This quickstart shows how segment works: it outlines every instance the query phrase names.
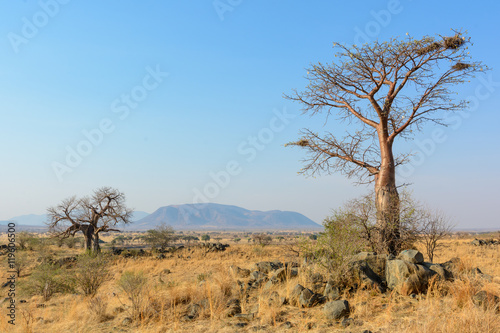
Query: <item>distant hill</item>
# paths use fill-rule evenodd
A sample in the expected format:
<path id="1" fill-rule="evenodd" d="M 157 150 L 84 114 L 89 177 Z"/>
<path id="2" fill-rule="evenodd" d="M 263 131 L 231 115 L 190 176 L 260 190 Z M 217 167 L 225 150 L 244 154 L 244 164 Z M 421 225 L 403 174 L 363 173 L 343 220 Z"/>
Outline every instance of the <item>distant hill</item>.
<path id="1" fill-rule="evenodd" d="M 305 230 L 322 229 L 322 226 L 314 222 L 305 216 L 297 212 L 273 210 L 264 212 L 262 211 L 252 211 L 236 206 L 209 203 L 205 204 L 194 204 L 174 205 L 162 207 L 149 215 L 128 226 L 127 230 L 144 230 L 151 229 L 161 223 L 171 225 L 175 230 L 247 230 L 258 229 Z"/>

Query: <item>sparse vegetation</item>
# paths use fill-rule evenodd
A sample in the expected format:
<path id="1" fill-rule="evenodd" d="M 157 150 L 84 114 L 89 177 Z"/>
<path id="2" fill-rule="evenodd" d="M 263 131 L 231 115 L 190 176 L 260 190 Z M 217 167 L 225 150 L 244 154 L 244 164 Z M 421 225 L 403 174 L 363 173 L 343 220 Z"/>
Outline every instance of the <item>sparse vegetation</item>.
<path id="1" fill-rule="evenodd" d="M 32 332 L 55 331 L 83 331 L 106 332 L 109 327 L 129 327 L 134 331 L 151 333 L 159 330 L 181 332 L 216 332 L 233 331 L 237 323 L 246 323 L 239 330 L 243 332 L 256 330 L 301 332 L 346 331 L 341 322 L 325 319 L 322 304 L 302 308 L 289 303 L 281 304 L 280 299 L 292 300 L 294 288 L 299 284 L 322 296 L 326 281 L 334 280 L 336 271 L 324 268 L 327 259 L 303 261 L 307 254 L 297 246 L 300 257 L 286 249 L 289 242 L 294 242 L 318 245 L 327 238 L 327 231 L 331 232 L 329 237 L 349 239 L 348 235 L 357 233 L 360 229 L 344 231 L 348 211 L 345 207 L 324 221 L 328 226 L 315 242 L 309 238 L 310 233 L 288 233 L 281 242 L 276 242 L 263 247 L 245 243 L 232 245 L 223 252 L 208 252 L 201 244 L 180 249 L 160 260 L 153 256 L 136 257 L 117 254 L 102 267 L 109 271 L 109 279 L 101 284 L 92 297 L 85 296 L 75 277 L 80 269 L 79 261 L 66 265 L 27 266 L 19 279 L 21 299 L 26 299 L 27 303 L 18 304 L 22 328 L 30 327 Z M 500 264 L 498 259 L 499 245 L 477 246 L 471 244 L 473 239 L 487 240 L 499 238 L 496 234 L 446 236 L 439 241 L 443 245 L 435 249 L 434 262 L 455 262 L 448 268 L 454 272 L 454 281 L 433 279 L 429 288 L 413 298 L 395 291 L 382 293 L 369 287 L 339 290 L 336 297 L 347 300 L 353 307 L 348 318 L 357 322 L 346 328 L 355 331 L 401 331 L 415 333 L 424 330 L 442 332 L 453 330 L 473 332 L 493 332 L 500 328 L 500 320 L 493 304 L 475 300 L 481 291 L 500 296 Z M 61 249 L 54 243 L 45 245 L 47 252 L 54 253 L 52 262 L 61 262 L 60 258 L 78 254 L 78 249 Z M 252 279 L 257 263 L 264 263 L 257 278 L 264 278 L 260 285 Z M 23 251 L 30 263 L 40 255 L 34 251 Z M 290 265 L 278 275 L 279 264 L 295 262 L 299 267 Z M 236 234 L 220 233 L 222 240 L 235 239 Z M 7 326 L 4 315 L 0 320 L 0 330 L 6 331 Z M 424 242 L 416 242 L 415 246 L 425 254 Z M 38 288 L 25 288 L 35 280 L 39 281 Z M 126 233 L 125 236 L 135 238 L 142 233 Z M 349 252 L 340 242 L 338 251 Z M 43 270 L 50 272 L 45 279 L 40 276 Z M 110 234 L 105 240 L 109 244 L 114 237 Z M 246 285 L 253 283 L 246 296 Z M 461 261 L 452 261 L 452 257 L 460 257 Z M 236 316 L 240 311 L 245 320 Z M 36 237 L 43 243 L 44 236 Z M 94 258 L 87 257 L 89 264 Z"/>

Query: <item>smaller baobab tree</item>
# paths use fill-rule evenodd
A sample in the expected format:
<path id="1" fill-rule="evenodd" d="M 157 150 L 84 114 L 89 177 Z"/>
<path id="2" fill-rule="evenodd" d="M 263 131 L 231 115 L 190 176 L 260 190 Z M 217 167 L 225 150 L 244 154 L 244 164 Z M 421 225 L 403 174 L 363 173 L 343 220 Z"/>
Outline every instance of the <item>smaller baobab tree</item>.
<path id="1" fill-rule="evenodd" d="M 94 191 L 93 196 L 78 199 L 74 196 L 64 200 L 59 205 L 48 208 L 48 227 L 53 236 L 63 238 L 74 237 L 76 233 L 82 232 L 85 240 L 85 249 L 95 254 L 100 252 L 99 236 L 101 232 L 121 231 L 115 227 L 120 224 L 127 224 L 131 222 L 132 210 L 126 207 L 125 202 L 125 195 L 121 192 L 115 189 L 108 187 L 103 187 Z"/>

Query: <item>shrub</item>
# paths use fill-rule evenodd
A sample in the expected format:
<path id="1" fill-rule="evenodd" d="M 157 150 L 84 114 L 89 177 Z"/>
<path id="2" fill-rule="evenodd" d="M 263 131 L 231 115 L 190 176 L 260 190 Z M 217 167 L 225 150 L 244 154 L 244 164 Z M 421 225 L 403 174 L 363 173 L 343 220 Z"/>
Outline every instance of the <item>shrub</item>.
<path id="1" fill-rule="evenodd" d="M 361 236 L 361 231 L 353 220 L 353 216 L 345 211 L 336 211 L 331 217 L 327 217 L 323 223 L 325 231 L 320 233 L 316 241 L 313 242 L 305 237 L 301 246 L 304 254 L 307 258 L 311 259 L 327 270 L 331 275 L 331 279 L 341 285 L 347 285 L 349 282 L 349 273 L 350 269 L 349 265 L 350 257 L 355 254 L 365 249 L 367 245 L 366 241 Z"/>
<path id="2" fill-rule="evenodd" d="M 95 298 L 91 298 L 88 302 L 88 306 L 89 310 L 96 318 L 98 322 L 100 322 L 104 321 L 108 318 L 106 314 L 108 303 L 101 298 L 99 297 L 93 297 Z"/>
<path id="3" fill-rule="evenodd" d="M 68 237 L 70 238 L 66 238 L 65 241 L 66 246 L 71 249 L 72 248 L 74 248 L 77 243 L 77 239 L 74 237 Z"/>
<path id="4" fill-rule="evenodd" d="M 111 279 L 111 276 L 107 267 L 108 261 L 102 254 L 94 257 L 87 255 L 83 255 L 78 258 L 75 273 L 75 280 L 77 285 L 82 291 L 84 295 L 93 297 L 97 292 L 103 283 Z"/>
<path id="5" fill-rule="evenodd" d="M 118 282 L 118 287 L 128 296 L 132 303 L 132 315 L 137 318 L 143 317 L 144 313 L 144 309 L 146 297 L 145 293 L 146 289 L 147 281 L 146 277 L 144 276 L 142 272 L 137 272 L 125 271 Z"/>
<path id="6" fill-rule="evenodd" d="M 64 275 L 61 269 L 49 264 L 45 263 L 38 266 L 33 272 L 30 277 L 26 282 L 23 289 L 25 289 L 28 293 L 43 296 L 44 301 L 49 300 L 56 292 L 70 292 L 74 291 L 73 284 L 71 280 L 68 276 Z"/>

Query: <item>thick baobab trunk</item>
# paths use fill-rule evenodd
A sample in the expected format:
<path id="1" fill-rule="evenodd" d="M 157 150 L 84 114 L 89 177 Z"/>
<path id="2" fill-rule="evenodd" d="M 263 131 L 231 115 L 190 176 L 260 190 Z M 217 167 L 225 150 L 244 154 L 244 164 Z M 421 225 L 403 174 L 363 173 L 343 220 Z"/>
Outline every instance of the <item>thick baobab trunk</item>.
<path id="1" fill-rule="evenodd" d="M 375 202 L 377 213 L 376 236 L 377 251 L 383 253 L 398 254 L 400 243 L 400 233 L 399 216 L 400 212 L 399 205 L 399 196 L 397 190 L 395 178 L 395 166 L 392 151 L 392 146 L 388 144 L 381 146 L 381 163 L 380 170 L 375 179 Z"/>
<path id="2" fill-rule="evenodd" d="M 96 254 L 100 253 L 100 251 L 99 236 L 97 232 L 95 235 L 94 233 L 93 246 L 93 253 Z"/>
<path id="3" fill-rule="evenodd" d="M 91 225 L 82 225 L 81 228 L 80 228 L 84 236 L 85 244 L 85 250 L 88 251 L 92 251 L 93 236 L 94 232 L 94 227 Z"/>

